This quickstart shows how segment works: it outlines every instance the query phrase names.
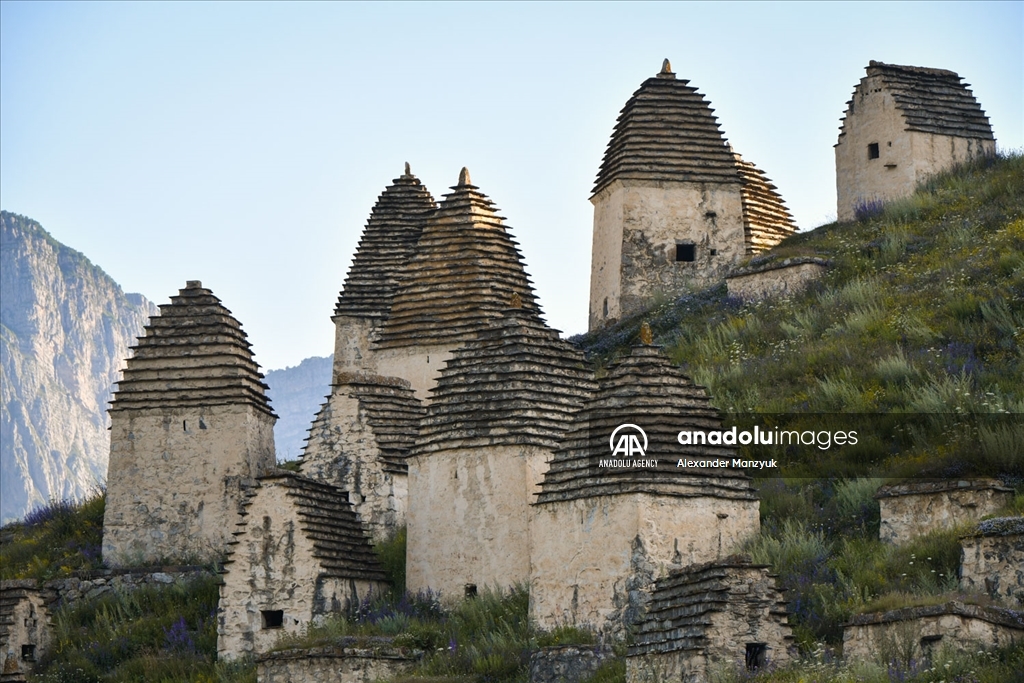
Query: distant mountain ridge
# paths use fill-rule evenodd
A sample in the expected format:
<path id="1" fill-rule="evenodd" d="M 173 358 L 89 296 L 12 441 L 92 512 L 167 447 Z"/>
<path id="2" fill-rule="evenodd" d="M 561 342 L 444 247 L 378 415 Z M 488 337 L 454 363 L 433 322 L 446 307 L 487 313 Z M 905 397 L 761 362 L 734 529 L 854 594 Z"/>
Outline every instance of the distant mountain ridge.
<path id="1" fill-rule="evenodd" d="M 105 481 L 109 444 L 107 405 L 127 352 L 156 307 L 142 295 L 125 293 L 117 283 L 83 254 L 58 242 L 33 220 L 10 212 L 0 213 L 0 409 L 0 521 L 9 521 L 52 499 L 80 498 Z"/>
<path id="2" fill-rule="evenodd" d="M 302 453 L 312 420 L 330 392 L 333 356 L 306 358 L 297 366 L 268 371 L 265 376 L 273 409 L 280 416 L 275 428 L 275 444 L 278 461 L 295 460 Z"/>

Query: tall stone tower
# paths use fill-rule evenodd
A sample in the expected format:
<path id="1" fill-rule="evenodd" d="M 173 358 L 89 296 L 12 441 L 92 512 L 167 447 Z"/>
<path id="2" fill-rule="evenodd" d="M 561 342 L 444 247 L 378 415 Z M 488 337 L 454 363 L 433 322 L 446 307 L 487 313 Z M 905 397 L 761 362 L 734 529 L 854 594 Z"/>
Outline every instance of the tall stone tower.
<path id="1" fill-rule="evenodd" d="M 276 418 L 264 393 L 267 388 L 239 323 L 202 282 L 190 281 L 151 320 L 127 365 L 111 406 L 111 439 L 102 553 L 105 563 L 116 565 L 142 564 L 165 559 L 210 559 L 222 555 L 236 525 L 246 493 L 257 477 L 275 467 L 273 428 Z"/>
<path id="2" fill-rule="evenodd" d="M 595 385 L 582 353 L 562 340 L 539 319 L 538 313 L 520 308 L 520 297 L 512 296 L 512 304 L 492 328 L 454 352 L 442 372 L 410 456 L 407 564 L 407 584 L 410 590 L 434 589 L 450 596 L 458 596 L 468 587 L 504 587 L 529 580 L 531 545 L 529 529 L 530 505 L 536 498 L 538 484 L 560 438 Z"/>
<path id="3" fill-rule="evenodd" d="M 524 310 L 538 311 L 531 283 L 523 268 L 522 256 L 492 202 L 471 183 L 468 170 L 463 167 L 457 184 L 428 218 L 415 248 L 415 253 L 402 270 L 388 316 L 372 349 L 378 374 L 399 377 L 409 381 L 418 398 L 426 399 L 446 361 L 455 350 L 487 329 L 501 316 L 513 294 L 519 294 Z"/>
<path id="4" fill-rule="evenodd" d="M 670 295 L 718 282 L 748 254 L 768 248 L 796 230 L 775 189 L 751 163 L 741 161 L 726 142 L 709 102 L 686 80 L 677 79 L 666 59 L 660 73 L 644 82 L 622 109 L 603 159 L 593 191 L 594 219 L 590 307 L 590 330 L 644 309 L 656 294 Z"/>
<path id="5" fill-rule="evenodd" d="M 995 141 L 989 121 L 970 89 L 955 72 L 938 69 L 887 64 L 872 60 L 847 105 L 835 151 L 838 219 L 844 221 L 856 219 L 859 210 L 871 209 L 873 204 L 912 194 L 919 182 L 931 175 L 980 156 L 995 154 Z"/>

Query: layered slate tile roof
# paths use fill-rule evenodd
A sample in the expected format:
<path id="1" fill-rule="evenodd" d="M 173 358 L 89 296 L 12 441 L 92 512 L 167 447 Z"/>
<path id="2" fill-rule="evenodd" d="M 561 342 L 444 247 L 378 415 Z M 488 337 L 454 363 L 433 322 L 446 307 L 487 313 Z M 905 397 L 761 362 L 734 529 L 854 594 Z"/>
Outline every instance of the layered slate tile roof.
<path id="1" fill-rule="evenodd" d="M 151 318 L 129 359 L 111 405 L 110 411 L 200 407 L 247 404 L 273 417 L 262 374 L 253 359 L 250 345 L 240 324 L 212 293 L 198 281 L 189 281 L 170 302 L 160 306 L 160 314 Z"/>
<path id="2" fill-rule="evenodd" d="M 994 136 L 988 119 L 966 83 L 961 83 L 962 78 L 953 71 L 930 68 L 889 64 L 872 60 L 867 68 L 867 75 L 856 88 L 863 88 L 868 78 L 879 76 L 884 86 L 891 94 L 896 106 L 903 115 L 906 125 L 905 130 L 924 132 L 948 136 L 992 140 Z M 846 114 L 850 114 L 856 103 L 852 98 L 847 104 Z M 839 137 L 845 134 L 845 114 Z"/>
<path id="3" fill-rule="evenodd" d="M 743 160 L 739 154 L 733 154 L 742 182 L 741 197 L 742 201 L 746 252 L 750 254 L 758 253 L 771 248 L 784 238 L 796 232 L 797 228 L 790 213 L 776 187 L 767 177 L 763 171 L 750 162 Z"/>
<path id="4" fill-rule="evenodd" d="M 531 283 L 524 270 L 522 256 L 490 200 L 471 184 L 468 171 L 463 168 L 458 183 L 429 218 L 416 246 L 416 253 L 405 267 L 392 303 L 391 312 L 377 343 L 378 348 L 411 347 L 452 344 L 460 345 L 473 338 L 502 314 L 513 294 L 520 295 L 524 309 L 537 312 L 538 307 Z"/>
<path id="5" fill-rule="evenodd" d="M 786 604 L 782 592 L 773 588 L 768 566 L 752 564 L 745 556 L 733 556 L 722 560 L 678 569 L 657 580 L 644 618 L 640 623 L 635 639 L 628 649 L 628 656 L 681 651 L 702 652 L 714 644 L 708 639 L 714 613 L 735 610 L 749 619 L 754 614 L 765 616 L 785 626 L 788 632 Z M 743 574 L 760 576 L 760 594 L 737 580 Z M 792 636 L 787 636 L 784 645 L 792 644 Z M 737 610 L 735 603 L 746 603 Z"/>
<path id="6" fill-rule="evenodd" d="M 345 384 L 353 396 L 358 399 L 363 414 L 375 437 L 381 453 L 381 461 L 385 471 L 404 474 L 409 469 L 405 460 L 417 439 L 419 422 L 427 412 L 406 381 L 396 378 L 360 373 L 342 374 L 338 380 L 340 384 Z"/>
<path id="7" fill-rule="evenodd" d="M 721 430 L 721 419 L 704 389 L 696 385 L 665 358 L 656 346 L 640 345 L 634 347 L 631 354 L 617 362 L 599 382 L 599 388 L 576 415 L 573 424 L 564 437 L 543 480 L 538 503 L 616 494 L 643 493 L 682 497 L 709 496 L 752 500 L 756 497 L 748 478 L 739 471 L 677 468 L 677 459 L 682 457 L 713 458 L 730 458 L 736 455 L 735 447 L 708 445 L 682 446 L 676 438 L 681 430 Z M 657 468 L 602 467 L 600 461 L 624 457 L 613 455 L 612 433 L 623 424 L 641 426 L 648 438 L 645 458 L 657 460 Z"/>
<path id="8" fill-rule="evenodd" d="M 687 80 L 677 79 L 666 59 L 660 74 L 646 80 L 627 102 L 621 111 L 602 161 L 593 190 L 595 195 L 617 179 L 630 179 L 695 182 L 740 183 L 738 170 L 710 104 Z"/>
<path id="9" fill-rule="evenodd" d="M 534 311 L 510 306 L 491 329 L 455 352 L 441 373 L 421 428 L 414 454 L 424 454 L 457 448 L 526 444 L 554 449 L 575 414 L 595 388 L 593 375 L 580 351 L 560 339 L 557 332 L 547 327 Z"/>
<path id="10" fill-rule="evenodd" d="M 361 238 L 336 306 L 335 315 L 381 318 L 387 318 L 396 289 L 399 273 L 413 255 L 427 219 L 436 208 L 436 204 L 429 192 L 411 172 L 407 163 L 404 174 L 392 182 L 379 197 L 372 210 Z"/>
<path id="11" fill-rule="evenodd" d="M 299 523 L 299 531 L 312 541 L 314 557 L 329 576 L 374 581 L 387 581 L 386 577 L 371 546 L 369 537 L 349 501 L 347 493 L 336 487 L 295 473 L 279 470 L 276 474 L 259 478 L 261 486 L 280 485 L 286 487 L 288 499 L 294 503 Z M 235 539 L 229 542 L 229 548 L 224 564 L 226 568 L 234 561 L 232 556 L 239 542 L 238 537 L 246 533 L 249 525 L 248 511 L 254 497 L 258 495 L 261 488 L 257 487 L 247 494 L 238 531 L 233 532 Z M 253 520 L 258 526 L 262 520 Z"/>

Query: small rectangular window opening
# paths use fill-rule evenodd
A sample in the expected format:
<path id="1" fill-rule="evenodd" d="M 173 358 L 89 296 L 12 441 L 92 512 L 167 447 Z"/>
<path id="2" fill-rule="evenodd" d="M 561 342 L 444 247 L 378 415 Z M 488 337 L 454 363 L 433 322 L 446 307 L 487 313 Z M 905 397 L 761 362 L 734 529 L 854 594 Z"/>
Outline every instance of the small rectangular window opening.
<path id="1" fill-rule="evenodd" d="M 263 629 L 279 629 L 283 627 L 283 610 L 263 610 L 261 613 Z"/>
<path id="2" fill-rule="evenodd" d="M 478 593 L 476 584 L 468 583 L 464 585 L 465 597 L 469 598 L 473 598 L 477 597 Z"/>
<path id="3" fill-rule="evenodd" d="M 878 159 L 880 156 L 879 143 L 870 143 L 868 146 L 868 159 Z"/>
<path id="4" fill-rule="evenodd" d="M 753 671 L 763 668 L 766 662 L 767 643 L 746 643 L 745 666 L 748 671 Z"/>
<path id="5" fill-rule="evenodd" d="M 696 259 L 696 245 L 692 244 L 676 244 L 676 254 L 675 258 L 676 262 L 694 262 Z"/>
<path id="6" fill-rule="evenodd" d="M 35 653 L 36 645 L 32 644 L 26 644 L 21 646 L 21 657 L 22 661 L 31 662 L 35 662 Z"/>

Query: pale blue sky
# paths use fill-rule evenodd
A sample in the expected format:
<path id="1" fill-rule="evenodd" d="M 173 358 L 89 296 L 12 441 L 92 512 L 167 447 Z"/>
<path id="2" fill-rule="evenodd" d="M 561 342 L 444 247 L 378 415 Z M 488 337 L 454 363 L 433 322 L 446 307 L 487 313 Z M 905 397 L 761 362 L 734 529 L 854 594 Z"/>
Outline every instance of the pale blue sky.
<path id="1" fill-rule="evenodd" d="M 519 242 L 550 324 L 570 334 L 586 327 L 592 214 L 589 191 L 618 111 L 641 82 L 658 71 L 663 58 L 709 98 L 732 145 L 773 179 L 804 229 L 835 216 L 834 145 L 844 107 L 869 60 L 952 69 L 966 78 L 990 118 L 1001 149 L 1024 146 L 1024 14 L 1021 3 L 570 4 L 20 3 L 0 2 L 0 202 L 3 208 L 33 217 L 61 241 L 82 251 L 126 288 L 162 303 L 189 279 L 202 279 L 241 320 L 264 367 L 282 367 L 333 350 L 331 312 L 360 232 L 376 197 L 407 162 L 438 199 L 468 165 L 475 183 L 495 201 Z"/>

